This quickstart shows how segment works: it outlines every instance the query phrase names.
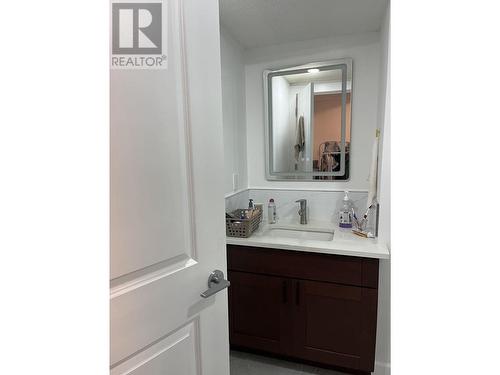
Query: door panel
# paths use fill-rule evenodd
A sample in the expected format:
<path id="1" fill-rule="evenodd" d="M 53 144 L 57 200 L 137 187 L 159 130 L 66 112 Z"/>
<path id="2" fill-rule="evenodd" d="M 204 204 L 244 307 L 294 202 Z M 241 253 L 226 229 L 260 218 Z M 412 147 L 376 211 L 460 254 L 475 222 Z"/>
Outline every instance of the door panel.
<path id="1" fill-rule="evenodd" d="M 207 299 L 201 298 L 200 293 L 207 289 L 207 280 L 212 270 L 219 269 L 226 273 L 224 211 L 219 23 L 218 1 L 168 0 L 161 3 L 168 8 L 168 21 L 164 24 L 168 29 L 168 70 L 112 70 L 111 75 L 111 291 L 110 299 L 111 373 L 116 374 L 194 374 L 229 375 L 227 292 L 223 291 Z"/>
<path id="2" fill-rule="evenodd" d="M 178 1 L 167 1 L 162 6 L 169 6 L 168 15 L 169 36 L 168 70 L 111 70 L 111 127 L 110 131 L 111 169 L 111 193 L 110 197 L 111 213 L 111 280 L 160 262 L 166 262 L 180 255 L 191 257 L 193 253 L 189 228 L 190 215 L 189 200 L 189 187 L 186 140 L 189 130 L 184 118 L 182 84 L 183 65 L 181 52 L 179 6 Z"/>
<path id="3" fill-rule="evenodd" d="M 196 337 L 197 324 L 191 323 L 150 347 L 131 359 L 117 366 L 111 371 L 111 375 L 164 375 L 167 368 L 170 374 L 194 375 L 197 373 L 196 362 L 192 360 L 197 357 L 195 342 L 196 344 Z"/>
<path id="4" fill-rule="evenodd" d="M 291 311 L 287 307 L 291 300 L 291 284 L 289 280 L 277 277 L 231 271 L 229 275 L 231 283 L 231 289 L 229 293 L 230 303 L 230 339 L 232 345 L 252 348 L 282 354 L 288 353 L 290 349 L 290 337 Z"/>
<path id="5" fill-rule="evenodd" d="M 304 359 L 367 371 L 373 370 L 373 357 L 375 341 L 377 294 L 377 290 L 329 283 L 308 281 L 296 281 L 297 299 L 296 303 L 297 307 L 295 320 L 296 334 L 295 350 L 296 355 Z"/>
<path id="6" fill-rule="evenodd" d="M 110 307 L 112 342 L 111 362 L 115 363 L 127 357 L 175 330 L 186 322 L 186 306 L 190 306 L 195 301 L 199 300 L 199 295 L 202 290 L 193 288 L 192 283 L 196 282 L 196 262 L 186 262 L 186 267 L 173 272 L 163 269 L 156 275 L 150 275 L 136 280 L 123 288 L 114 288 L 111 297 L 111 303 Z M 192 320 L 195 316 L 189 316 Z"/>
<path id="7" fill-rule="evenodd" d="M 301 171 L 312 172 L 313 170 L 313 138 L 314 104 L 314 88 L 313 83 L 309 83 L 298 92 L 298 118 L 303 117 L 304 119 L 305 151 L 301 156 L 299 167 Z"/>

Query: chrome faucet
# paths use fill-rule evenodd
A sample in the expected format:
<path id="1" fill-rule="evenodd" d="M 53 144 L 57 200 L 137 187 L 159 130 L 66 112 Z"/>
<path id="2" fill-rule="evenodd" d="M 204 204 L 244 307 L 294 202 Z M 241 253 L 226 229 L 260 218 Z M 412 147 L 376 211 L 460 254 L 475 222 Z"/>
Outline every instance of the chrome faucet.
<path id="1" fill-rule="evenodd" d="M 296 201 L 296 203 L 300 203 L 300 209 L 299 209 L 298 213 L 300 217 L 300 224 L 307 224 L 307 200 L 305 199 L 300 199 Z"/>

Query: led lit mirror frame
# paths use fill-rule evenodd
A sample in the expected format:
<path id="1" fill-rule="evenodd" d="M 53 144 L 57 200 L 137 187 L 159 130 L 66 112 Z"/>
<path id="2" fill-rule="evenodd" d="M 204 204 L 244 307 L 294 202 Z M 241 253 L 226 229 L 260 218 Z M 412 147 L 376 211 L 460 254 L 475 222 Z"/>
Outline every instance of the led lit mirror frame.
<path id="1" fill-rule="evenodd" d="M 346 172 L 346 117 L 347 85 L 348 77 L 350 77 L 350 98 L 351 112 L 352 114 L 353 89 L 352 58 L 340 59 L 313 63 L 276 70 L 265 70 L 263 75 L 264 97 L 264 107 L 266 166 L 266 179 L 278 181 L 291 181 L 295 180 L 304 181 L 318 181 L 323 182 L 326 180 L 318 179 L 317 176 L 344 176 Z M 341 131 L 340 152 L 340 167 L 339 171 L 333 172 L 308 171 L 279 172 L 273 170 L 274 161 L 273 144 L 273 123 L 272 82 L 273 77 L 295 74 L 307 73 L 311 69 L 318 69 L 319 71 L 338 70 L 342 70 L 341 93 Z M 348 178 L 335 180 L 339 182 L 348 181 Z M 352 128 L 352 117 L 349 126 Z"/>

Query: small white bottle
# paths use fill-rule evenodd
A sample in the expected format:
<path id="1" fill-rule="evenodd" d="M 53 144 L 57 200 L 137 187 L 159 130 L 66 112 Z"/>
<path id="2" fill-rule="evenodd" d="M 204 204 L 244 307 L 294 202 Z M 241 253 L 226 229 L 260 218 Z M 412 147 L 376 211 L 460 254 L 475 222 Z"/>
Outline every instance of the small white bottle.
<path id="1" fill-rule="evenodd" d="M 352 221 L 353 223 L 352 212 L 353 204 L 348 195 L 348 191 L 345 191 L 345 193 L 344 198 L 343 198 L 341 207 L 339 210 L 338 218 L 339 220 L 339 228 L 349 230 L 352 228 Z"/>
<path id="2" fill-rule="evenodd" d="M 275 224 L 276 222 L 276 206 L 272 197 L 269 201 L 268 206 L 268 223 L 271 224 Z"/>

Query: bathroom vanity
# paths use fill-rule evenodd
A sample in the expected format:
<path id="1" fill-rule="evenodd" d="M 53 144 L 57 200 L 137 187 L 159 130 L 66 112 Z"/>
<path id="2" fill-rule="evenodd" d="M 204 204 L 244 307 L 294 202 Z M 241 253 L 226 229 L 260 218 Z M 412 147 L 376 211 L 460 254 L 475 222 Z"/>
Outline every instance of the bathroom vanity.
<path id="1" fill-rule="evenodd" d="M 248 238 L 227 238 L 228 276 L 231 283 L 229 294 L 230 343 L 233 348 L 256 351 L 356 373 L 369 374 L 374 370 L 377 324 L 377 309 L 379 289 L 379 259 L 389 258 L 389 250 L 375 239 L 358 237 L 350 231 L 342 232 L 333 223 L 339 212 L 336 204 L 343 196 L 320 189 L 347 186 L 341 184 L 349 179 L 349 185 L 365 190 L 364 175 L 369 167 L 351 170 L 350 162 L 361 156 L 369 162 L 372 148 L 370 137 L 356 139 L 356 150 L 351 148 L 351 111 L 365 111 L 369 106 L 350 107 L 354 98 L 353 58 L 333 59 L 263 71 L 263 98 L 265 164 L 265 185 L 270 190 L 265 194 L 262 188 L 250 189 L 253 193 L 234 193 L 234 209 L 250 198 L 263 204 L 273 199 L 281 218 L 278 223 L 264 224 Z M 363 85 L 371 79 L 358 68 L 355 74 L 362 73 L 358 84 L 365 96 L 370 88 Z M 368 196 L 357 195 L 358 208 L 367 207 Z M 372 121 L 362 125 L 367 132 L 378 136 Z M 247 131 L 260 130 L 259 121 L 247 123 Z M 272 186 L 274 181 L 282 181 L 287 187 L 282 190 Z M 376 221 L 376 215 L 367 210 L 363 217 Z M 310 222 L 311 211 L 314 218 L 325 222 Z M 313 188 L 316 183 L 323 185 L 316 192 Z M 365 62 L 358 59 L 358 67 Z M 300 180 L 300 186 L 292 184 Z M 258 173 L 256 179 L 264 177 Z"/>
<path id="2" fill-rule="evenodd" d="M 388 250 L 377 245 L 376 240 L 358 238 L 350 233 L 334 233 L 338 238 L 330 241 L 272 237 L 267 226 L 248 239 L 236 238 L 227 238 L 228 275 L 231 285 L 229 294 L 230 343 L 233 348 L 259 351 L 322 365 L 336 367 L 360 373 L 370 373 L 374 368 L 377 316 L 379 258 L 388 258 Z M 354 250 L 358 243 L 358 252 Z"/>

